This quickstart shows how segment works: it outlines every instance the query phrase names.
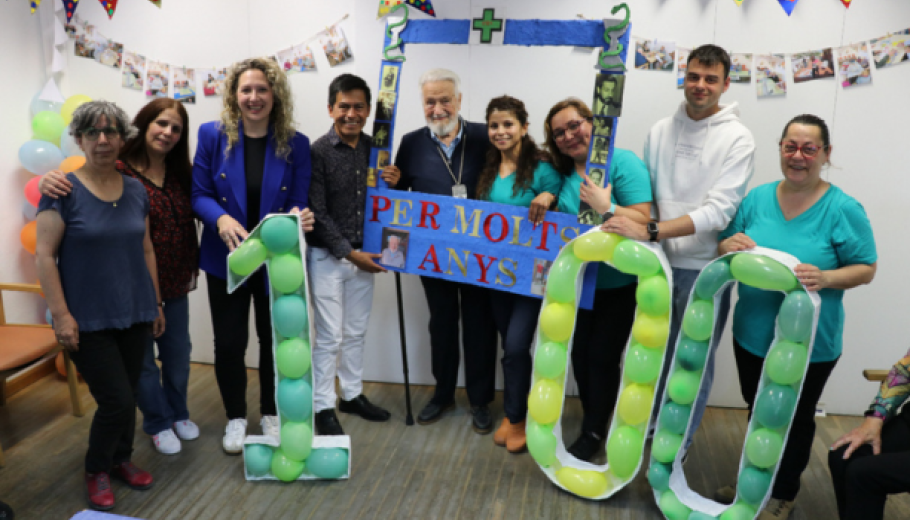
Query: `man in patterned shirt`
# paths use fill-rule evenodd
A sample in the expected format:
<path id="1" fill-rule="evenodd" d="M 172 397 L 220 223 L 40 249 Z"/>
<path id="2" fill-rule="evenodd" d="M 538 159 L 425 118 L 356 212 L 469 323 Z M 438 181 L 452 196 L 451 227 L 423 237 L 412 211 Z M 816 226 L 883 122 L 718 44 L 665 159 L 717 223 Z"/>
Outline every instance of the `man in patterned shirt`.
<path id="1" fill-rule="evenodd" d="M 312 177 L 309 195 L 316 222 L 314 230 L 306 235 L 309 246 L 307 256 L 315 313 L 316 341 L 313 347 L 314 401 L 316 431 L 322 435 L 344 435 L 335 413 L 335 376 L 339 379 L 342 396 L 338 408 L 341 412 L 356 414 L 369 421 L 387 421 L 391 413 L 370 402 L 362 392 L 362 366 L 364 342 L 372 303 L 374 274 L 387 271 L 375 262 L 380 255 L 361 251 L 363 240 L 363 212 L 365 207 L 371 140 L 362 130 L 370 114 L 371 100 L 370 89 L 362 78 L 344 73 L 330 83 L 328 112 L 334 123 L 329 131 L 312 144 Z M 399 176 L 392 171 L 381 176 L 391 187 L 397 183 Z"/>

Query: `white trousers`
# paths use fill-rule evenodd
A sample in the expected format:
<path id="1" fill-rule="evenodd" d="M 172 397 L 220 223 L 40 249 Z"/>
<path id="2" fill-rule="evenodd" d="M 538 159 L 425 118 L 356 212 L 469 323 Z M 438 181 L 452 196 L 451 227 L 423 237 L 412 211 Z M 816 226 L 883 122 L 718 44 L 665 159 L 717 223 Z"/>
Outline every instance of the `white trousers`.
<path id="1" fill-rule="evenodd" d="M 362 394 L 363 353 L 365 336 L 369 322 L 374 284 L 374 275 L 358 268 L 348 260 L 335 258 L 326 248 L 309 247 L 307 251 L 309 279 L 315 316 L 316 342 L 312 349 L 314 384 L 314 407 L 316 412 L 336 407 L 335 378 L 337 374 L 343 399 L 350 400 Z"/>

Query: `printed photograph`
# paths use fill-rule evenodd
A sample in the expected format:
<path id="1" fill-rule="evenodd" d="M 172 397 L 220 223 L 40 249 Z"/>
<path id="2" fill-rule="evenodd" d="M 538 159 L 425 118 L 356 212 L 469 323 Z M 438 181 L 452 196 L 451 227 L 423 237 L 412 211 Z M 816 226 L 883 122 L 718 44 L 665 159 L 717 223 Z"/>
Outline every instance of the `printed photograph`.
<path id="1" fill-rule="evenodd" d="M 752 70 L 752 54 L 735 53 L 731 55 L 731 66 L 729 76 L 731 82 L 742 83 L 747 83 L 751 82 Z"/>
<path id="2" fill-rule="evenodd" d="M 873 60 L 877 68 L 883 68 L 910 61 L 910 34 L 907 34 L 910 29 L 897 34 L 893 34 L 886 37 L 870 40 Z"/>
<path id="3" fill-rule="evenodd" d="M 543 259 L 535 258 L 533 269 L 531 292 L 537 295 L 544 296 L 548 274 L 553 262 Z"/>
<path id="4" fill-rule="evenodd" d="M 606 117 L 595 117 L 593 122 L 594 136 L 603 136 L 608 138 L 612 135 L 612 131 L 613 123 L 614 119 Z"/>
<path id="5" fill-rule="evenodd" d="M 181 67 L 174 67 L 173 90 L 173 98 L 187 104 L 196 104 L 196 74 L 194 69 L 189 69 Z"/>
<path id="6" fill-rule="evenodd" d="M 382 243 L 383 247 L 379 263 L 388 267 L 404 269 L 406 264 L 409 234 L 408 231 L 385 227 L 382 231 Z"/>
<path id="7" fill-rule="evenodd" d="M 827 47 L 826 49 L 795 54 L 791 55 L 791 65 L 795 84 L 818 79 L 831 78 L 835 76 L 834 71 L 834 63 L 832 49 Z"/>
<path id="8" fill-rule="evenodd" d="M 70 22 L 64 24 L 64 29 L 67 35 L 70 39 L 77 40 L 84 36 L 86 23 L 82 20 L 78 14 L 74 14 Z"/>
<path id="9" fill-rule="evenodd" d="M 170 69 L 168 64 L 150 60 L 147 63 L 148 68 L 146 84 L 146 93 L 147 97 L 159 97 L 163 98 L 168 97 L 169 89 L 168 90 L 169 83 Z"/>
<path id="10" fill-rule="evenodd" d="M 395 91 L 397 86 L 398 67 L 393 65 L 383 65 L 382 76 L 381 91 Z"/>
<path id="11" fill-rule="evenodd" d="M 121 64 L 123 49 L 123 44 L 104 39 L 106 40 L 96 42 L 96 49 L 94 55 L 94 57 L 97 62 L 112 68 L 121 68 Z"/>
<path id="12" fill-rule="evenodd" d="M 579 209 L 578 218 L 578 223 L 584 225 L 592 226 L 601 224 L 602 222 L 601 216 L 592 208 L 587 203 L 582 203 Z"/>
<path id="13" fill-rule="evenodd" d="M 687 68 L 688 57 L 691 51 L 689 48 L 677 48 L 677 88 L 681 89 L 684 88 L 684 84 Z"/>
<path id="14" fill-rule="evenodd" d="M 674 66 L 676 47 L 675 42 L 654 40 L 649 40 L 635 39 L 635 68 L 643 70 L 649 70 L 672 71 Z"/>
<path id="15" fill-rule="evenodd" d="M 306 44 L 301 44 L 279 51 L 276 56 L 277 61 L 287 74 L 293 74 L 316 70 L 316 65 L 312 52 Z"/>
<path id="16" fill-rule="evenodd" d="M 598 168 L 593 168 L 588 171 L 588 176 L 592 183 L 601 187 L 605 186 L 604 185 L 604 178 L 605 170 Z"/>
<path id="17" fill-rule="evenodd" d="M 618 74 L 599 74 L 596 79 L 594 98 L 594 115 L 598 116 L 617 117 L 621 116 L 624 82 L 625 76 Z"/>
<path id="18" fill-rule="evenodd" d="M 378 151 L 377 159 L 376 170 L 381 171 L 390 164 L 390 151 L 385 150 Z"/>
<path id="19" fill-rule="evenodd" d="M 595 136 L 593 142 L 591 149 L 590 162 L 594 164 L 605 165 L 607 161 L 609 153 L 609 138 Z M 591 175 L 593 175 L 594 171 L 601 171 L 601 176 L 600 181 L 602 181 L 602 170 L 591 170 Z"/>
<path id="20" fill-rule="evenodd" d="M 223 92 L 223 86 L 227 73 L 227 69 L 222 68 L 220 69 L 196 69 L 196 72 L 202 83 L 203 91 L 205 97 L 221 96 Z"/>
<path id="21" fill-rule="evenodd" d="M 122 81 L 122 87 L 139 91 L 143 91 L 143 82 L 145 74 L 146 64 L 146 57 L 126 50 L 123 55 L 121 71 Z"/>
<path id="22" fill-rule="evenodd" d="M 389 148 L 389 143 L 391 124 L 387 122 L 374 122 L 373 131 L 373 148 Z"/>
<path id="23" fill-rule="evenodd" d="M 865 44 L 858 44 L 850 46 L 842 47 L 837 50 L 837 60 L 839 79 L 844 88 L 850 87 L 858 85 L 871 84 L 872 80 L 870 59 Z"/>
<path id="24" fill-rule="evenodd" d="M 339 65 L 353 58 L 351 51 L 342 29 L 337 26 L 328 29 L 324 32 L 321 41 L 323 49 L 331 67 Z"/>
<path id="25" fill-rule="evenodd" d="M 375 120 L 384 121 L 391 121 L 393 117 L 394 113 L 396 98 L 396 93 L 389 91 L 380 91 L 377 96 L 375 116 Z"/>
<path id="26" fill-rule="evenodd" d="M 787 90 L 785 59 L 783 55 L 756 55 L 754 60 L 756 65 L 755 72 L 757 94 L 757 98 L 781 96 L 785 95 Z"/>
<path id="27" fill-rule="evenodd" d="M 377 187 L 377 169 L 373 168 L 368 169 L 367 179 L 366 183 L 368 188 L 369 187 L 373 188 Z"/>

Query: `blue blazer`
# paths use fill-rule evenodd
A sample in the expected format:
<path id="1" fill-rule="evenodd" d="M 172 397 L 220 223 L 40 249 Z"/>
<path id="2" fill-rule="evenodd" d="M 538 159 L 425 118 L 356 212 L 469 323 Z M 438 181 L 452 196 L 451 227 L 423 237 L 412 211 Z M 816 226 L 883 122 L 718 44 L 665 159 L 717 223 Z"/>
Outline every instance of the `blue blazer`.
<path id="1" fill-rule="evenodd" d="M 207 273 L 226 279 L 227 275 L 226 258 L 228 254 L 228 248 L 218 235 L 216 222 L 223 214 L 228 214 L 242 224 L 247 223 L 247 194 L 244 161 L 244 152 L 242 139 L 231 150 L 227 158 L 224 152 L 228 140 L 226 134 L 220 131 L 218 122 L 204 123 L 199 129 L 197 147 L 193 168 L 192 208 L 204 224 L 200 248 L 200 268 Z M 307 206 L 311 172 L 310 144 L 308 138 L 299 132 L 294 136 L 291 145 L 292 150 L 287 161 L 276 155 L 272 129 L 269 128 L 261 193 L 259 219 L 270 213 L 288 212 L 295 206 L 302 209 Z M 242 121 L 238 130 L 243 136 Z"/>

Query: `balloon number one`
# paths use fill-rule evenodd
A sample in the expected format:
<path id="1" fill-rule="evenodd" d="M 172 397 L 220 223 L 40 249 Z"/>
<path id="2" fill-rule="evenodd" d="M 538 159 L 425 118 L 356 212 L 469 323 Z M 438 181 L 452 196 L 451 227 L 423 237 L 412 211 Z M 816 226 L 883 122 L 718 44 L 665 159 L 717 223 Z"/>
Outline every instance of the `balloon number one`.
<path id="1" fill-rule="evenodd" d="M 311 355 L 312 332 L 309 319 L 308 288 L 305 264 L 305 243 L 302 239 L 299 217 L 295 215 L 275 214 L 266 216 L 241 245 L 228 256 L 228 291 L 232 292 L 261 266 L 266 265 L 268 273 L 276 384 L 276 400 L 281 426 L 279 439 L 268 436 L 247 436 L 244 447 L 244 463 L 247 480 L 279 480 L 283 481 L 348 478 L 350 474 L 350 438 L 346 436 L 314 436 Z"/>
<path id="2" fill-rule="evenodd" d="M 754 518 L 769 496 L 790 428 L 810 356 L 818 319 L 820 300 L 816 293 L 807 293 L 797 280 L 792 270 L 799 262 L 790 255 L 757 247 L 752 251 L 728 255 L 717 259 L 703 269 L 697 279 L 685 312 L 652 446 L 648 477 L 662 513 L 669 519 L 716 518 L 734 520 Z M 736 501 L 729 507 L 699 496 L 689 488 L 681 467 L 682 445 L 696 433 L 690 419 L 709 354 L 716 317 L 715 309 L 726 286 L 737 282 L 759 289 L 783 292 L 785 296 L 778 314 L 775 339 L 765 361 L 740 464 Z"/>
<path id="3" fill-rule="evenodd" d="M 549 478 L 558 486 L 577 495 L 594 499 L 605 499 L 621 489 L 636 475 L 641 463 L 646 434 L 654 403 L 655 386 L 663 369 L 664 351 L 669 330 L 671 272 L 665 256 L 659 247 L 600 231 L 596 228 L 566 244 L 549 271 L 544 302 L 539 318 L 532 387 L 528 402 L 527 443 L 531 455 Z M 607 465 L 599 467 L 578 461 L 565 450 L 558 423 L 562 412 L 568 359 L 570 355 L 582 273 L 586 262 L 603 262 L 624 273 L 640 277 L 636 296 L 638 310 L 632 329 L 632 337 L 627 348 L 619 397 L 607 441 Z"/>

